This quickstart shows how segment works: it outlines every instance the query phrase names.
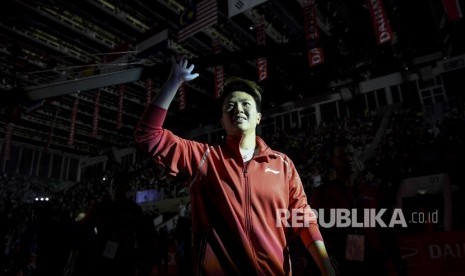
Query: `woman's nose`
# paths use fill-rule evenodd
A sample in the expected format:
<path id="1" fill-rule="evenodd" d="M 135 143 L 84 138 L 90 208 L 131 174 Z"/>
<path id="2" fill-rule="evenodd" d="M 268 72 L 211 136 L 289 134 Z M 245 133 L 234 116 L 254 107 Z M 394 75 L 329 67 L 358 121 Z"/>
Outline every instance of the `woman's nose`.
<path id="1" fill-rule="evenodd" d="M 242 106 L 240 105 L 242 104 L 236 104 L 234 108 L 234 112 L 237 113 L 243 113 L 244 110 Z"/>

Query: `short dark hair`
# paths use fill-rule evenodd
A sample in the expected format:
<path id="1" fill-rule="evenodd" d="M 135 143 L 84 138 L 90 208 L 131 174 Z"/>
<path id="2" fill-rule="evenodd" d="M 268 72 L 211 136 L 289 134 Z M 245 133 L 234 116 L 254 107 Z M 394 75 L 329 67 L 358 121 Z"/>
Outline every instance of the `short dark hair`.
<path id="1" fill-rule="evenodd" d="M 234 76 L 227 79 L 224 84 L 222 93 L 219 99 L 220 110 L 222 106 L 226 97 L 233 92 L 238 91 L 247 93 L 252 96 L 256 104 L 257 110 L 259 112 L 261 112 L 262 89 L 256 82 L 238 77 Z"/>

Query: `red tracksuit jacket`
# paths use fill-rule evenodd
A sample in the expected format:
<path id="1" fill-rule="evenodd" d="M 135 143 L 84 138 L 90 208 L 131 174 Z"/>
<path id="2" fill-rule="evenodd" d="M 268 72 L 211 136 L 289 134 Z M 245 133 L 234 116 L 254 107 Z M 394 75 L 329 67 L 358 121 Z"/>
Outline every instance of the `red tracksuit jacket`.
<path id="1" fill-rule="evenodd" d="M 187 173 L 191 178 L 190 188 L 192 215 L 192 225 L 194 244 L 194 275 L 236 275 L 240 274 L 263 275 L 290 275 L 291 271 L 286 238 L 287 232 L 291 229 L 300 236 L 306 247 L 316 240 L 322 240 L 314 215 L 308 227 L 285 227 L 285 223 L 276 223 L 278 210 L 302 210 L 311 211 L 299 176 L 291 160 L 284 154 L 270 149 L 261 138 L 257 137 L 258 154 L 248 163 L 243 163 L 239 150 L 240 137 L 229 137 L 224 145 L 211 145 L 181 138 L 175 135 L 171 131 L 161 128 L 167 111 L 157 107 L 148 107 L 136 129 L 135 136 L 138 146 L 153 157 L 156 163 L 163 165 L 170 174 L 175 175 L 180 172 Z"/>

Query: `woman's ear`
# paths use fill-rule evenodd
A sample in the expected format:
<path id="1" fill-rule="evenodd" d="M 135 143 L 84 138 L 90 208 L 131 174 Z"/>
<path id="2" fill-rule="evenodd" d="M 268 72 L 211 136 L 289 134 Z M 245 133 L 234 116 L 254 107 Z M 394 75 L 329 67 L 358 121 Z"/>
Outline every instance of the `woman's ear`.
<path id="1" fill-rule="evenodd" d="M 260 124 L 261 118 L 261 113 L 258 113 L 257 116 L 257 125 Z"/>

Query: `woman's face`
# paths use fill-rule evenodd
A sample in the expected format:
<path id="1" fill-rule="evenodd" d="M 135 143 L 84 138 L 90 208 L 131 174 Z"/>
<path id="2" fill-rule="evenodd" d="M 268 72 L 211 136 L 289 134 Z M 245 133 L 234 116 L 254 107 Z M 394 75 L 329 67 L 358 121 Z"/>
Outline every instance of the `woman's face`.
<path id="1" fill-rule="evenodd" d="M 258 112 L 255 100 L 251 95 L 245 92 L 236 91 L 229 94 L 224 100 L 222 108 L 222 116 L 221 121 L 222 125 L 226 131 L 227 135 L 244 135 L 252 133 L 255 134 L 255 130 L 261 119 L 261 113 Z"/>

